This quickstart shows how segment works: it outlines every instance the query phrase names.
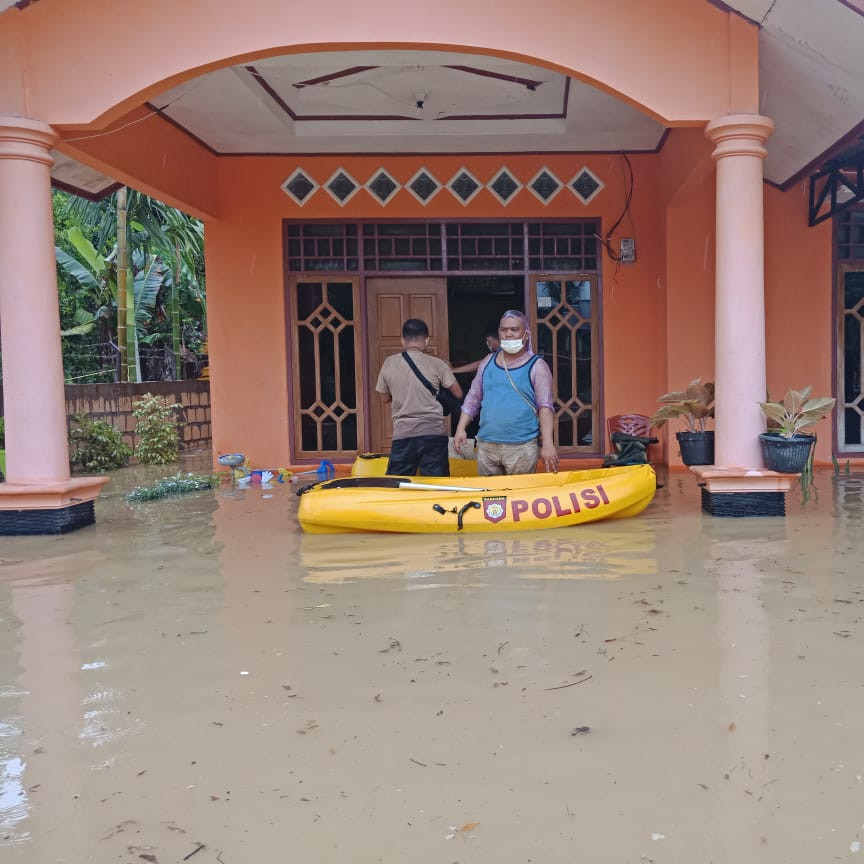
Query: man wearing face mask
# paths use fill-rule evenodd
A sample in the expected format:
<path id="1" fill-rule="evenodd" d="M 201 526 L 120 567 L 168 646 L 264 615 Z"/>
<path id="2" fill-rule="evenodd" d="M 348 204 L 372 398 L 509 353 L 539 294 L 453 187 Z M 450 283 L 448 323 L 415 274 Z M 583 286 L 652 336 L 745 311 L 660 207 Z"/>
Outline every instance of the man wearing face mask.
<path id="1" fill-rule="evenodd" d="M 540 440 L 539 452 L 547 471 L 557 472 L 559 461 L 553 438 L 554 397 L 551 371 L 545 361 L 530 348 L 529 322 L 523 313 L 511 310 L 504 313 L 499 324 L 500 349 L 482 361 L 463 404 L 453 444 L 461 453 L 467 440 L 466 429 L 471 419 L 479 413 L 480 421 L 478 436 L 478 474 L 483 475 L 534 473 L 537 465 L 539 436 Z"/>

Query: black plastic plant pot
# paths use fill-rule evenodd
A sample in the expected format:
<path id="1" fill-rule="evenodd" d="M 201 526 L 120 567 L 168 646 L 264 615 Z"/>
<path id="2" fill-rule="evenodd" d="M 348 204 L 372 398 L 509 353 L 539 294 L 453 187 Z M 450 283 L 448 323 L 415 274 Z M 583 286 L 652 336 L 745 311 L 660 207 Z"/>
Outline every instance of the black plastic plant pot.
<path id="1" fill-rule="evenodd" d="M 807 464 L 816 439 L 815 435 L 797 434 L 789 438 L 770 433 L 762 433 L 760 437 L 765 464 L 767 469 L 783 473 L 802 473 Z"/>
<path id="2" fill-rule="evenodd" d="M 679 432 L 675 434 L 677 438 L 683 463 L 688 466 L 695 465 L 714 465 L 714 430 L 701 432 Z"/>

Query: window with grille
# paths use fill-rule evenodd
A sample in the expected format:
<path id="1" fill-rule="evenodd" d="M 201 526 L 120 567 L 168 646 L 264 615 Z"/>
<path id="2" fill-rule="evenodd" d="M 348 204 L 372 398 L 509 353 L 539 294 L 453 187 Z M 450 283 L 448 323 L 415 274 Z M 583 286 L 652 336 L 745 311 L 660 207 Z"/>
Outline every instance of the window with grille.
<path id="1" fill-rule="evenodd" d="M 440 224 L 393 223 L 373 224 L 362 224 L 364 270 L 375 272 L 401 271 L 420 272 L 439 272 L 443 270 L 441 228 Z"/>
<path id="2" fill-rule="evenodd" d="M 836 240 L 837 258 L 842 261 L 855 259 L 864 260 L 864 209 L 852 209 L 840 212 L 836 218 Z"/>
<path id="3" fill-rule="evenodd" d="M 287 237 L 288 269 L 294 272 L 350 272 L 359 270 L 358 247 L 358 228 L 357 224 L 314 223 L 306 224 L 288 223 L 286 230 Z"/>
<path id="4" fill-rule="evenodd" d="M 524 271 L 525 256 L 524 251 L 524 223 L 454 223 L 445 225 L 448 271 Z"/>
<path id="5" fill-rule="evenodd" d="M 837 213 L 834 218 L 835 226 L 836 257 L 840 263 L 837 279 L 837 381 L 836 385 L 838 438 L 839 453 L 860 455 L 864 450 L 864 208 L 858 207 Z"/>
<path id="6" fill-rule="evenodd" d="M 559 271 L 589 272 L 598 270 L 598 226 L 592 222 L 574 222 L 570 223 L 528 223 L 528 270 Z"/>
<path id="7" fill-rule="evenodd" d="M 329 456 L 358 450 L 361 402 L 358 396 L 358 384 L 361 378 L 360 364 L 357 279 L 323 277 L 299 279 L 290 285 L 294 334 L 294 352 L 293 373 L 296 451 L 304 456 Z"/>
<path id="8" fill-rule="evenodd" d="M 564 222 L 344 223 L 286 223 L 287 268 L 292 272 L 385 273 L 389 272 L 462 273 L 474 272 L 517 273 L 540 271 L 596 272 L 600 264 L 599 224 L 594 220 Z"/>

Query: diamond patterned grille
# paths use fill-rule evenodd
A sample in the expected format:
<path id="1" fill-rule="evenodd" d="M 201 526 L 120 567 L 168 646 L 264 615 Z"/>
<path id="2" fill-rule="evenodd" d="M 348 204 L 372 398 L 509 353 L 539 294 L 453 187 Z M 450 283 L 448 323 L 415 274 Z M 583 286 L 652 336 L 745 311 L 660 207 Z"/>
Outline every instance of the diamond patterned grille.
<path id="1" fill-rule="evenodd" d="M 530 184 L 530 188 L 542 201 L 547 202 L 557 194 L 561 187 L 561 183 L 551 172 L 544 168 L 535 177 Z"/>
<path id="2" fill-rule="evenodd" d="M 427 203 L 437 193 L 440 188 L 440 183 L 430 174 L 425 169 L 421 169 L 409 183 L 408 187 L 412 192 L 423 204 Z"/>
<path id="3" fill-rule="evenodd" d="M 481 188 L 479 184 L 467 171 L 463 170 L 450 182 L 449 187 L 454 193 L 463 203 L 467 204 Z"/>
<path id="4" fill-rule="evenodd" d="M 571 181 L 570 186 L 583 203 L 588 203 L 599 191 L 603 185 L 587 168 L 583 168 L 581 172 Z"/>
<path id="5" fill-rule="evenodd" d="M 283 189 L 300 204 L 303 204 L 308 197 L 316 190 L 318 184 L 308 177 L 301 169 L 297 169 L 283 185 Z"/>
<path id="6" fill-rule="evenodd" d="M 340 168 L 333 175 L 324 186 L 327 190 L 340 205 L 344 205 L 349 200 L 359 191 L 360 186 L 345 170 Z"/>
<path id="7" fill-rule="evenodd" d="M 505 204 L 519 189 L 521 185 L 505 170 L 501 171 L 493 181 L 489 184 L 489 188 L 493 190 L 501 201 Z"/>
<path id="8" fill-rule="evenodd" d="M 377 198 L 382 205 L 387 203 L 394 194 L 398 190 L 399 186 L 385 171 L 381 170 L 374 177 L 367 185 L 367 189 Z"/>

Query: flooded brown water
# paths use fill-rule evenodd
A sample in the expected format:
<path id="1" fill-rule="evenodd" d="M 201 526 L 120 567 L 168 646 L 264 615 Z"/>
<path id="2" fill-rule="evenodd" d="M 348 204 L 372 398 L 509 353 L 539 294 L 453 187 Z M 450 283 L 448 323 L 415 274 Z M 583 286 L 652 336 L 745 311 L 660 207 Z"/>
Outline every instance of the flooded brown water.
<path id="1" fill-rule="evenodd" d="M 122 496 L 137 482 L 153 482 L 170 471 L 151 468 L 120 471 L 97 506 L 97 525 L 62 538 L 0 538 L 0 858 L 13 864 L 178 862 L 236 864 L 299 862 L 528 862 L 786 864 L 864 860 L 864 788 L 862 622 L 864 595 L 864 475 L 818 472 L 807 497 L 798 488 L 787 497 L 787 519 L 720 519 L 700 514 L 697 484 L 690 475 L 673 474 L 645 514 L 633 520 L 521 535 L 425 536 L 302 536 L 296 522 L 295 486 L 251 487 L 129 506 Z"/>

